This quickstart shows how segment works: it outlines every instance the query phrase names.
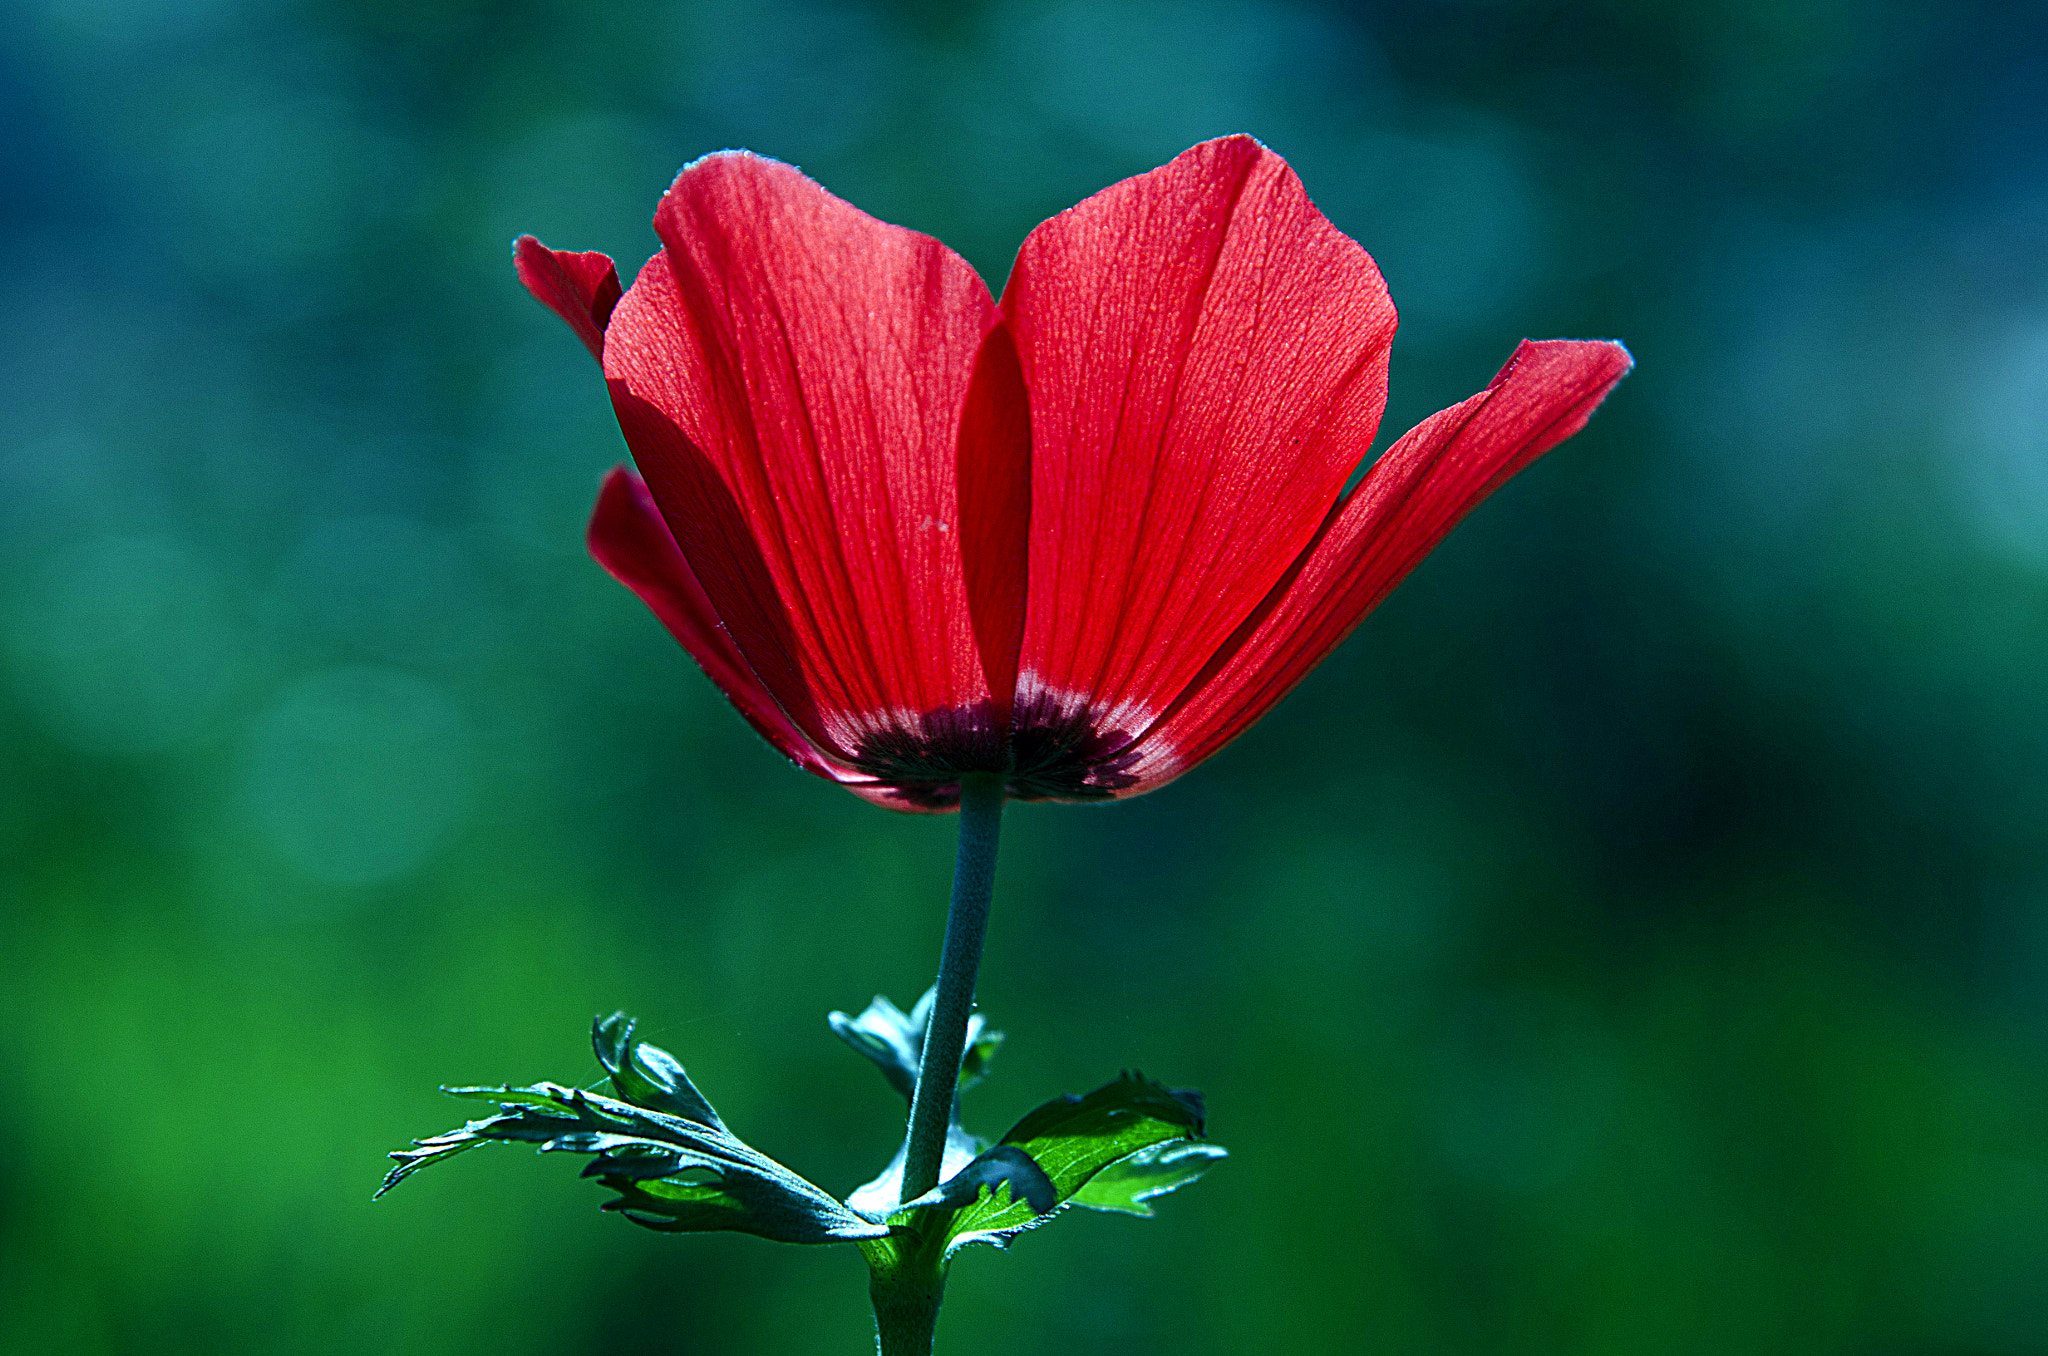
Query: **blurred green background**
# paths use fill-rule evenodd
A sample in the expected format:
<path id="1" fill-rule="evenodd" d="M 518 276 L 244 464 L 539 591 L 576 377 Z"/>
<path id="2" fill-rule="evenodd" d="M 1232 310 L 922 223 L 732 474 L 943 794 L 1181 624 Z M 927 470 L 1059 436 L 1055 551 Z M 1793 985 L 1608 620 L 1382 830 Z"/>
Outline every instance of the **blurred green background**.
<path id="1" fill-rule="evenodd" d="M 1278 713 L 1200 771 L 1136 803 L 1012 811 L 982 998 L 1012 1041 L 968 1116 L 983 1132 L 1129 1066 L 1205 1090 L 1230 1162 L 1147 1221 L 1081 1216 L 956 1266 L 941 1341 L 953 1353 L 1764 1353 L 1995 1356 L 2048 1352 L 2048 19 L 2039 4 L 1813 0 L 896 4 L 793 0 L 18 0 L 0 13 L 0 372 L 0 1348 L 11 1353 L 858 1353 L 870 1332 L 857 1256 L 729 1237 L 659 1238 L 603 1216 L 570 1161 L 483 1150 L 370 1205 L 384 1152 L 463 1118 L 437 1082 L 590 1078 L 586 1022 L 623 1005 L 683 1059 L 737 1130 L 837 1192 L 864 1181 L 895 1145 L 901 1108 L 822 1021 L 882 990 L 907 1004 L 934 971 L 952 823 L 886 815 L 785 767 L 721 702 L 648 614 L 581 554 L 581 519 L 622 445 L 588 355 L 513 281 L 513 234 L 644 260 L 653 202 L 683 161 L 734 144 L 796 162 L 856 204 L 954 243 L 997 285 L 1034 222 L 1209 135 L 1249 130 L 1290 158 L 1327 214 L 1377 255 L 1402 311 L 1389 432 L 1480 387 L 1521 336 L 1622 336 L 1641 365 L 1585 433 L 1490 502 Z"/>

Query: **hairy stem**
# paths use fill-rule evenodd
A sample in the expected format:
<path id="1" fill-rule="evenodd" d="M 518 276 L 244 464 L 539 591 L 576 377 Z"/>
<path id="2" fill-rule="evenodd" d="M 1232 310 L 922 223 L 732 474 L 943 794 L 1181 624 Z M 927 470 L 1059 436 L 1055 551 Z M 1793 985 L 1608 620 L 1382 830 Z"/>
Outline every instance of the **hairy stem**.
<path id="1" fill-rule="evenodd" d="M 871 1296 L 876 1320 L 878 1356 L 932 1356 L 936 1320 L 943 1294 L 943 1277 L 931 1266 L 919 1266 L 915 1262 L 892 1275 L 875 1274 L 871 1282 Z"/>
<path id="2" fill-rule="evenodd" d="M 925 1034 L 919 1074 L 913 1097 L 899 1200 L 910 1201 L 938 1186 L 951 1121 L 990 904 L 1004 797 L 1004 780 L 999 774 L 977 773 L 962 776 L 956 870 L 933 1008 Z M 933 1221 L 928 1210 L 921 1212 L 929 1229 L 914 1226 L 892 1231 L 891 1237 L 862 1244 L 870 1269 L 879 1356 L 930 1356 L 945 1279 L 943 1220 Z"/>
<path id="3" fill-rule="evenodd" d="M 970 773 L 962 776 L 956 871 L 932 1013 L 924 1041 L 921 1068 L 912 1103 L 901 1199 L 908 1202 L 938 1186 L 969 1021 L 991 899 L 1004 797 L 1004 781 L 999 773 Z"/>

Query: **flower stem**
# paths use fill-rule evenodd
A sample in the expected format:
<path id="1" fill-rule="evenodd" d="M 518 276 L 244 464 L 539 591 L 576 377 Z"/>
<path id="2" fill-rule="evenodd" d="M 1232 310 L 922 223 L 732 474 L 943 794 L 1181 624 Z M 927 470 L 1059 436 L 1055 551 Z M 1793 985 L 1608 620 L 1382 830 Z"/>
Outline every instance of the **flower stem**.
<path id="1" fill-rule="evenodd" d="M 877 1356 L 932 1356 L 936 1321 L 943 1294 L 944 1278 L 939 1268 L 925 1259 L 912 1259 L 888 1273 L 876 1272 L 871 1278 L 870 1292 L 876 1320 Z"/>
<path id="2" fill-rule="evenodd" d="M 992 891 L 1004 797 L 1004 778 L 998 773 L 971 773 L 962 776 L 956 870 L 932 1011 L 925 1033 L 917 1083 L 913 1095 L 899 1200 L 910 1201 L 927 1193 L 939 1183 L 961 1068 Z M 879 1356 L 930 1356 L 945 1280 L 945 1210 L 935 1222 L 929 1209 L 920 1212 L 926 1225 L 893 1229 L 889 1237 L 861 1244 L 870 1267 Z"/>
<path id="3" fill-rule="evenodd" d="M 920 1073 L 912 1102 L 901 1200 L 913 1200 L 938 1185 L 962 1060 L 991 899 L 1004 797 L 1004 777 L 995 773 L 970 773 L 962 775 L 956 871 L 932 1013 L 924 1042 Z"/>

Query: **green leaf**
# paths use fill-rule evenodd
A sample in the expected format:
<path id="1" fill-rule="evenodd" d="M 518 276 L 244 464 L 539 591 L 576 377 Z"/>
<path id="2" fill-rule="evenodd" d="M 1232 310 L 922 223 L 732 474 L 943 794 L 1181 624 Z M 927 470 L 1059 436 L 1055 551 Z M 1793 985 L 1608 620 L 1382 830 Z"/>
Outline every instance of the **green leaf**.
<path id="1" fill-rule="evenodd" d="M 553 1084 L 446 1089 L 453 1095 L 497 1102 L 500 1112 L 390 1155 L 399 1162 L 386 1176 L 379 1197 L 417 1170 L 491 1141 L 536 1142 L 541 1152 L 575 1152 L 595 1155 L 584 1171 L 618 1194 L 603 1207 L 647 1227 L 665 1231 L 734 1230 L 785 1242 L 820 1243 L 884 1237 L 889 1230 L 852 1212 L 827 1193 L 730 1134 L 667 1052 L 631 1041 L 631 1022 L 619 1017 L 598 1023 L 597 1053 L 619 1089 L 632 1089 L 638 1103 Z"/>
<path id="2" fill-rule="evenodd" d="M 1085 1208 L 1149 1217 L 1156 1214 L 1148 1202 L 1199 1179 L 1217 1161 L 1229 1156 L 1225 1148 L 1199 1140 L 1163 1143 L 1142 1150 L 1104 1168 L 1071 1197 L 1071 1204 Z"/>
<path id="3" fill-rule="evenodd" d="M 1006 1039 L 1005 1032 L 985 1029 L 985 1023 L 979 1013 L 970 1016 L 958 1085 L 958 1090 L 963 1092 L 979 1085 L 987 1076 L 990 1065 Z"/>
<path id="4" fill-rule="evenodd" d="M 1174 1090 L 1136 1074 L 1129 1074 L 1082 1097 L 1066 1096 L 1042 1106 L 1022 1119 L 994 1148 L 962 1172 L 978 1173 L 990 1180 L 976 1183 L 974 1200 L 956 1211 L 948 1225 L 948 1255 L 971 1242 L 1000 1244 L 1043 1221 L 1054 1210 L 1072 1201 L 1099 1173 L 1141 1152 L 1202 1139 L 1203 1111 L 1200 1095 L 1190 1090 Z M 1007 1149 L 1019 1150 L 1035 1164 L 1051 1187 L 1050 1195 L 1025 1189 L 1020 1177 L 981 1166 Z M 891 1217 L 892 1224 L 913 1225 L 915 1217 L 907 1210 Z M 949 1193 L 950 1181 L 940 1189 L 941 1196 L 964 1193 Z M 1115 1190 L 1105 1190 L 1105 1199 L 1116 1200 Z"/>
<path id="5" fill-rule="evenodd" d="M 892 1087 L 907 1101 L 911 1101 L 921 1066 L 923 1043 L 936 995 L 936 986 L 928 990 L 907 1015 L 884 996 L 877 995 L 857 1018 L 834 1010 L 827 1019 L 831 1029 L 852 1047 L 876 1063 Z M 971 1014 L 958 1089 L 962 1092 L 978 1084 L 986 1075 L 988 1067 L 1005 1038 L 1003 1032 L 987 1030 L 983 1014 Z"/>
<path id="6" fill-rule="evenodd" d="M 872 1221 L 881 1222 L 899 1208 L 907 1151 L 907 1137 L 881 1174 L 852 1193 L 846 1202 L 855 1212 Z M 985 1142 L 962 1129 L 956 1119 L 949 1127 L 947 1140 L 942 1152 L 941 1175 L 948 1177 L 966 1168 L 987 1147 Z"/>
<path id="7" fill-rule="evenodd" d="M 632 1039 L 636 1023 L 622 1011 L 593 1022 L 592 1044 L 599 1061 L 607 1071 L 617 1096 L 631 1103 L 722 1130 L 724 1126 L 713 1109 L 687 1077 L 681 1064 L 663 1049 Z"/>
<path id="8" fill-rule="evenodd" d="M 1035 1161 L 1018 1146 L 1000 1145 L 979 1156 L 940 1186 L 903 1207 L 910 1210 L 933 1205 L 955 1210 L 973 1203 L 984 1189 L 992 1191 L 999 1185 L 1007 1188 L 1010 1195 L 1026 1203 L 1036 1216 L 1050 1213 L 1059 1203 L 1055 1186 Z"/>
<path id="9" fill-rule="evenodd" d="M 834 1033 L 875 1063 L 893 1088 L 908 1101 L 912 1098 L 921 1061 L 922 1028 L 913 1030 L 909 1017 L 884 996 L 877 995 L 857 1018 L 836 1010 L 828 1014 L 827 1021 Z"/>
<path id="10" fill-rule="evenodd" d="M 830 1028 L 853 1048 L 876 1063 L 889 1083 L 908 1103 L 912 1101 L 921 1066 L 923 1042 L 936 996 L 936 986 L 927 990 L 908 1014 L 879 994 L 857 1018 L 838 1011 L 827 1014 Z M 965 1050 L 941 1166 L 942 1176 L 950 1176 L 968 1166 L 987 1146 L 985 1142 L 961 1128 L 957 1094 L 979 1084 L 1005 1038 L 1002 1032 L 988 1030 L 983 1014 L 970 1015 Z M 906 1145 L 901 1145 L 884 1171 L 849 1196 L 846 1203 L 863 1217 L 879 1222 L 899 1208 Z"/>

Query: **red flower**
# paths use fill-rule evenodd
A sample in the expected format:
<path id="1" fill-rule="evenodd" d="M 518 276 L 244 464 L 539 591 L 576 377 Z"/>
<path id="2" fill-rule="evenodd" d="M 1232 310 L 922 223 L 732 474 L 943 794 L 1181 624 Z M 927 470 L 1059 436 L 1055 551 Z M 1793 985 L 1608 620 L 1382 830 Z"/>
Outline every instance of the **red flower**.
<path id="1" fill-rule="evenodd" d="M 950 809 L 962 771 L 1005 771 L 1015 798 L 1081 800 L 1140 794 L 1187 770 L 1243 732 L 1329 652 L 1476 503 L 1579 427 L 1632 363 L 1617 343 L 1525 341 L 1485 390 L 1411 429 L 1340 499 L 1381 418 L 1395 313 L 1373 259 L 1316 211 L 1285 161 L 1241 135 L 1202 144 L 1043 223 L 1025 240 L 999 305 L 967 262 L 932 238 L 870 218 L 786 165 L 738 151 L 710 155 L 683 170 L 654 215 L 662 247 L 622 296 L 610 259 L 517 242 L 519 276 L 600 358 L 640 479 L 622 467 L 607 479 L 588 532 L 594 556 L 647 603 L 759 733 L 806 769 L 894 809 Z"/>

